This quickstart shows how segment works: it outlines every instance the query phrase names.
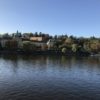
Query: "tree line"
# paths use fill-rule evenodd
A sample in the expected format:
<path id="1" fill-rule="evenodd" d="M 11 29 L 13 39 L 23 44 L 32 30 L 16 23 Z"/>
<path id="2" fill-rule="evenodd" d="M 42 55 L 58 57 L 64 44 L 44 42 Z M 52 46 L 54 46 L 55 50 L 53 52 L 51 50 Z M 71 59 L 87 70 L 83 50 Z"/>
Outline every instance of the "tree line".
<path id="1" fill-rule="evenodd" d="M 87 38 L 85 37 L 77 37 L 70 35 L 72 36 L 64 35 L 59 35 L 51 36 L 51 35 L 40 32 L 30 33 L 32 32 L 28 33 L 23 33 L 23 34 L 17 31 L 16 33 L 9 34 L 7 33 L 0 35 L 0 39 L 2 40 L 4 39 L 8 39 L 5 44 L 5 48 L 4 46 L 3 48 L 0 41 L 0 50 L 20 50 L 33 51 L 41 50 L 42 52 L 42 50 L 47 51 L 45 50 L 59 51 L 63 53 L 84 53 L 86 52 L 95 54 L 96 53 L 100 53 L 100 38 L 94 37 L 95 36 Z M 28 41 L 22 41 L 22 44 L 19 44 L 19 41 L 16 39 L 20 38 L 19 39 L 23 37 L 24 38 L 29 37 L 27 38 L 34 37 L 46 37 L 47 39 L 46 43 L 49 39 L 54 40 L 54 41 L 52 46 L 49 46 L 49 44 L 46 46 L 47 45 L 41 46 L 40 47 L 34 44 L 35 43 L 27 40 Z M 9 38 L 16 38 L 13 40 L 9 40 Z M 24 45 L 20 48 L 18 46 L 20 45 Z"/>

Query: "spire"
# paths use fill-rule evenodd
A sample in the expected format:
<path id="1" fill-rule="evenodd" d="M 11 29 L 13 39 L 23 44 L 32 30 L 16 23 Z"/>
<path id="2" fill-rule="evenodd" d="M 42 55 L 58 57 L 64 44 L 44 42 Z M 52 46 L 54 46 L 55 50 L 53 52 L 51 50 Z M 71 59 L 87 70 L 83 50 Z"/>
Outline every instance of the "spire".
<path id="1" fill-rule="evenodd" d="M 18 32 L 19 34 L 18 29 L 16 33 L 18 34 Z"/>

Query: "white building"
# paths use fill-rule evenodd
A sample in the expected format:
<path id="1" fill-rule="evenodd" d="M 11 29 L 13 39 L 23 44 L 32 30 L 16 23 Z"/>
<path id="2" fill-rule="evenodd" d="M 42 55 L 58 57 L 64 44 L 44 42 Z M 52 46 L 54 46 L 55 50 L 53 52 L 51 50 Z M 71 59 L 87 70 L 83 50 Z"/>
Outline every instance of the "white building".
<path id="1" fill-rule="evenodd" d="M 48 49 L 52 48 L 56 42 L 55 39 L 49 39 L 49 41 L 47 43 Z"/>

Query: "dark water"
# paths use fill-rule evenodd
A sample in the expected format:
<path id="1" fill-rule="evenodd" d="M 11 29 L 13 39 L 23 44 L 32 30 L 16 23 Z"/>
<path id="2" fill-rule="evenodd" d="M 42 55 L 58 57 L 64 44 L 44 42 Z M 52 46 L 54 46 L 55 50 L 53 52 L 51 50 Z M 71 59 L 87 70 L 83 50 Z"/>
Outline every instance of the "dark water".
<path id="1" fill-rule="evenodd" d="M 100 58 L 98 57 L 76 57 L 78 58 L 73 57 L 55 56 L 17 56 L 13 55 L 11 56 L 3 55 L 1 56 L 0 57 L 0 100 L 100 100 Z"/>

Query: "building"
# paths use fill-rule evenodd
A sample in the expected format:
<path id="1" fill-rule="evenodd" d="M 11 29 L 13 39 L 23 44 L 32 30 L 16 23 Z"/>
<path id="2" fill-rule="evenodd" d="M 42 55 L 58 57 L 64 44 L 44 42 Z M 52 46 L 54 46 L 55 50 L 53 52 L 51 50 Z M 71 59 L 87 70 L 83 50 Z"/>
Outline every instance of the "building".
<path id="1" fill-rule="evenodd" d="M 1 44 L 1 47 L 4 48 L 6 44 L 7 41 L 11 40 L 11 38 L 3 38 L 0 40 Z"/>
<path id="2" fill-rule="evenodd" d="M 55 44 L 56 42 L 56 40 L 54 39 L 49 39 L 47 43 L 48 49 L 52 48 Z"/>
<path id="3" fill-rule="evenodd" d="M 30 37 L 30 39 L 31 43 L 35 45 L 43 50 L 46 50 L 47 46 L 47 38 L 40 36 L 42 37 Z"/>
<path id="4" fill-rule="evenodd" d="M 43 37 L 30 37 L 30 41 L 34 41 L 41 42 L 45 40 L 45 38 Z"/>

